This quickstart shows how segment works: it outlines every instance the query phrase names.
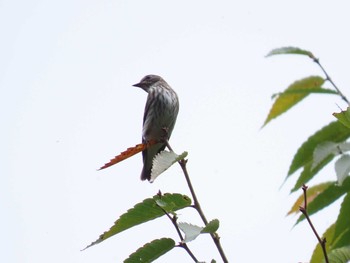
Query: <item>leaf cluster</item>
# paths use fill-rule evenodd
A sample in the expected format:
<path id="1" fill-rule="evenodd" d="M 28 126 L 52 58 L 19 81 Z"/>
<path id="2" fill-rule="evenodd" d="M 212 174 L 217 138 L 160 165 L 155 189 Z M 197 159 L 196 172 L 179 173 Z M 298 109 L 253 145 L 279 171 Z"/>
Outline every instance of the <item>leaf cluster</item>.
<path id="1" fill-rule="evenodd" d="M 175 194 L 166 193 L 164 194 L 159 193 L 151 198 L 148 198 L 137 204 L 119 217 L 119 218 L 109 230 L 100 235 L 98 239 L 87 246 L 84 250 L 92 246 L 100 243 L 111 237 L 131 228 L 166 215 L 172 214 L 176 219 L 176 211 L 186 208 L 191 206 L 192 201 L 188 196 L 175 193 Z M 127 258 L 124 262 L 132 263 L 139 262 L 151 262 L 178 246 L 181 247 L 186 243 L 191 241 L 198 237 L 200 234 L 215 233 L 219 226 L 219 221 L 216 218 L 208 223 L 205 227 L 200 227 L 186 223 L 178 223 L 179 228 L 184 232 L 186 237 L 177 245 L 174 239 L 167 237 L 163 237 L 151 241 L 138 249 Z"/>
<path id="2" fill-rule="evenodd" d="M 350 157 L 347 153 L 350 149 L 348 140 L 350 136 L 350 111 L 349 108 L 339 113 L 334 113 L 336 120 L 328 124 L 321 128 L 308 138 L 299 148 L 294 156 L 288 171 L 286 179 L 298 171 L 301 171 L 291 192 L 295 192 L 315 177 L 319 175 L 322 169 L 336 159 L 334 163 L 335 173 L 334 180 L 315 185 L 308 188 L 306 201 L 303 195 L 299 196 L 287 215 L 297 213 L 307 202 L 307 214 L 311 215 L 327 207 L 340 198 L 344 198 L 341 205 L 337 220 L 333 223 L 323 235 L 326 239 L 326 248 L 329 253 L 330 262 L 348 262 L 350 259 L 350 223 L 349 219 L 350 211 L 350 180 L 349 176 L 350 168 Z M 320 63 L 318 59 L 309 51 L 293 47 L 285 47 L 272 50 L 267 56 L 287 54 L 302 55 L 311 58 L 321 69 L 326 77 L 316 76 L 310 76 L 296 81 L 289 86 L 283 91 L 277 94 L 273 95 L 274 102 L 266 119 L 263 126 L 267 125 L 271 120 L 276 118 L 289 110 L 310 95 L 316 93 L 338 95 L 349 105 L 348 101 L 331 79 Z M 317 244 L 311 259 L 310 263 L 322 262 L 323 256 L 321 245 Z M 295 223 L 297 224 L 304 220 L 305 216 L 301 214 Z M 330 83 L 333 89 L 325 88 L 325 83 Z"/>

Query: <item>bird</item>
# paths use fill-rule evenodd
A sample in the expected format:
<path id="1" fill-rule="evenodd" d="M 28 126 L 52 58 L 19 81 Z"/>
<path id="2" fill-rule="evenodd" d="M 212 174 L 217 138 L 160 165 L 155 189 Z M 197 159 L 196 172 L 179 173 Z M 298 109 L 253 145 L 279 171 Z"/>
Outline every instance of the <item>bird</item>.
<path id="1" fill-rule="evenodd" d="M 154 157 L 159 153 L 165 149 L 167 143 L 163 140 L 169 140 L 175 125 L 179 109 L 179 100 L 177 94 L 163 78 L 157 75 L 150 74 L 142 78 L 140 82 L 133 85 L 142 89 L 148 93 L 147 100 L 145 106 L 143 119 L 142 138 L 142 143 L 147 143 L 153 140 L 158 142 L 142 151 L 143 167 L 141 174 L 141 181 L 147 180 L 150 181 L 153 162 Z"/>

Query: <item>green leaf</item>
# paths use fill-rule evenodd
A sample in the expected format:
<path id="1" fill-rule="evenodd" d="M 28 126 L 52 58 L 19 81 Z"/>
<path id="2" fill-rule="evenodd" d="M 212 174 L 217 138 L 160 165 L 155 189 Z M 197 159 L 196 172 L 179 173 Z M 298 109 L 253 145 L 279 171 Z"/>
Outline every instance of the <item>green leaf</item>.
<path id="1" fill-rule="evenodd" d="M 343 247 L 333 250 L 328 254 L 328 258 L 329 262 L 334 263 L 345 263 L 349 262 L 350 258 L 350 248 L 349 246 L 347 247 Z M 325 262 L 324 260 L 323 262 Z"/>
<path id="2" fill-rule="evenodd" d="M 309 215 L 310 216 L 328 206 L 337 200 L 346 193 L 350 191 L 350 178 L 348 177 L 340 187 L 336 182 L 331 183 L 331 182 L 326 183 L 330 186 L 326 188 L 320 193 L 311 201 L 308 204 L 307 210 Z M 298 219 L 296 223 L 297 224 L 306 218 L 302 214 Z"/>
<path id="3" fill-rule="evenodd" d="M 313 89 L 312 88 L 305 90 L 306 89 L 296 90 L 298 89 L 290 90 L 286 90 L 282 93 L 276 93 L 272 95 L 272 99 L 273 99 L 283 94 L 285 95 L 292 94 L 305 94 L 307 95 L 312 93 L 321 94 L 328 94 L 339 95 L 338 92 L 335 91 L 330 89 L 322 88 L 315 88 Z"/>
<path id="4" fill-rule="evenodd" d="M 191 199 L 185 195 L 177 194 L 173 194 L 167 193 L 163 195 L 156 195 L 151 198 L 146 199 L 139 203 L 122 215 L 120 217 L 109 230 L 103 233 L 97 240 L 93 242 L 88 246 L 85 249 L 92 246 L 97 244 L 107 239 L 112 236 L 117 234 L 125 230 L 135 226 L 157 218 L 165 215 L 163 209 L 156 203 L 162 202 L 167 209 L 174 211 L 188 207 L 191 205 Z"/>
<path id="5" fill-rule="evenodd" d="M 202 229 L 201 233 L 214 233 L 218 230 L 219 226 L 219 221 L 218 219 L 214 219 L 212 220 Z"/>
<path id="6" fill-rule="evenodd" d="M 324 258 L 323 252 L 321 247 L 319 243 L 317 243 L 311 258 L 310 263 L 321 263 Z M 326 231 L 323 235 L 324 238 L 325 236 L 327 241 L 326 244 L 326 251 L 329 251 L 330 245 L 332 243 L 334 234 L 335 224 L 332 224 Z"/>
<path id="7" fill-rule="evenodd" d="M 350 128 L 350 107 L 349 107 L 345 110 L 347 111 L 342 111 L 339 113 L 333 113 L 333 116 L 337 118 L 340 122 L 348 128 Z"/>
<path id="8" fill-rule="evenodd" d="M 176 162 L 177 162 L 187 157 L 188 153 L 189 152 L 185 151 L 180 155 L 179 154 L 176 160 Z"/>
<path id="9" fill-rule="evenodd" d="M 342 234 L 350 229 L 350 223 L 349 219 L 350 211 L 350 194 L 348 193 L 344 198 L 343 202 L 342 202 L 340 210 L 336 223 L 334 235 L 336 237 L 342 235 Z"/>
<path id="10" fill-rule="evenodd" d="M 322 84 L 326 81 L 322 77 L 316 76 L 312 76 L 295 82 L 288 87 L 285 91 L 279 94 L 274 103 L 263 125 L 264 126 L 270 121 L 288 110 L 294 106 L 303 99 L 311 93 L 315 92 L 315 90 L 324 91 L 325 93 L 325 90 L 321 88 Z"/>
<path id="11" fill-rule="evenodd" d="M 318 131 L 310 137 L 301 146 L 298 150 L 294 157 L 289 169 L 288 173 L 287 178 L 297 170 L 313 160 L 313 154 L 316 147 L 321 143 L 329 141 L 334 142 L 341 142 L 347 139 L 350 135 L 350 130 L 338 121 L 334 121 L 336 122 L 332 122 Z"/>
<path id="12" fill-rule="evenodd" d="M 350 229 L 348 228 L 338 237 L 334 237 L 335 239 L 331 246 L 330 245 L 331 249 L 334 249 L 339 248 L 345 246 L 349 246 L 350 244 Z"/>
<path id="13" fill-rule="evenodd" d="M 168 252 L 175 247 L 175 242 L 173 239 L 167 238 L 161 238 L 163 239 L 158 239 L 154 240 L 151 242 L 146 244 L 135 252 L 129 256 L 130 257 L 123 262 L 125 263 L 131 263 L 152 262 L 161 256 Z"/>
<path id="14" fill-rule="evenodd" d="M 272 56 L 275 55 L 286 54 L 290 54 L 305 55 L 313 59 L 316 59 L 314 55 L 309 51 L 305 50 L 295 47 L 281 47 L 283 48 L 278 48 L 274 49 L 267 54 L 266 57 Z"/>

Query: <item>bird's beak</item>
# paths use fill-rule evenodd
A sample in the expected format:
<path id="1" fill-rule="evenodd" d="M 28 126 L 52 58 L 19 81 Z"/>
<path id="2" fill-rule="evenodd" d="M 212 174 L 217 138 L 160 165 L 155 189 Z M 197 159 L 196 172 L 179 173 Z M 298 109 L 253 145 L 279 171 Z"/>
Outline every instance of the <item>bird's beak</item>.
<path id="1" fill-rule="evenodd" d="M 137 84 L 134 84 L 131 86 L 138 87 L 142 88 L 142 84 L 140 83 L 135 83 Z"/>

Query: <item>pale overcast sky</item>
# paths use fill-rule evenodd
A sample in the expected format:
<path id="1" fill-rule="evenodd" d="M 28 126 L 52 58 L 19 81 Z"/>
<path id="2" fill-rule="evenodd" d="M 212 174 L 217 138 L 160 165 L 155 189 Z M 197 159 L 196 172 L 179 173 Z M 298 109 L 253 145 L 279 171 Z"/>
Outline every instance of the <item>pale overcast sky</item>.
<path id="1" fill-rule="evenodd" d="M 332 113 L 345 105 L 337 97 L 316 95 L 301 103 L 297 108 L 260 130 L 271 105 L 271 95 L 284 89 L 294 80 L 322 73 L 309 59 L 299 56 L 264 57 L 271 49 L 284 46 L 296 46 L 311 50 L 318 57 L 345 94 L 349 95 L 349 1 L 222 1 L 124 1 L 116 0 L 30 1 L 2 0 L 0 4 L 0 65 L 1 113 L 0 200 L 1 262 L 75 262 L 87 263 L 100 262 L 120 262 L 139 247 L 153 239 L 168 236 L 178 240 L 175 230 L 165 217 L 127 231 L 85 251 L 80 251 L 111 226 L 118 216 L 137 203 L 161 191 L 188 193 L 180 168 L 176 164 L 151 184 L 139 180 L 142 164 L 140 154 L 104 171 L 95 170 L 121 151 L 140 142 L 143 112 L 147 93 L 131 86 L 148 73 L 161 74 L 178 93 L 180 100 L 180 112 L 170 143 L 176 152 L 188 151 L 188 168 L 199 198 L 208 219 L 218 218 L 221 223 L 219 230 L 223 247 L 231 262 L 260 262 L 285 263 L 308 262 L 317 241 L 306 223 L 291 229 L 297 217 L 284 217 L 298 195 L 289 196 L 289 190 L 295 182 L 295 175 L 280 189 L 293 156 L 300 144 L 317 129 L 333 120 Z M 212 258 L 221 261 L 210 237 L 202 236 L 189 245 L 200 260 L 209 262 Z M 338 204 L 312 217 L 320 233 L 336 219 Z M 175 249 L 156 262 L 192 262 L 190 257 L 181 249 Z M 201 224 L 198 215 L 189 209 L 179 212 L 180 221 Z M 334 169 L 330 166 L 318 181 L 335 180 Z"/>

